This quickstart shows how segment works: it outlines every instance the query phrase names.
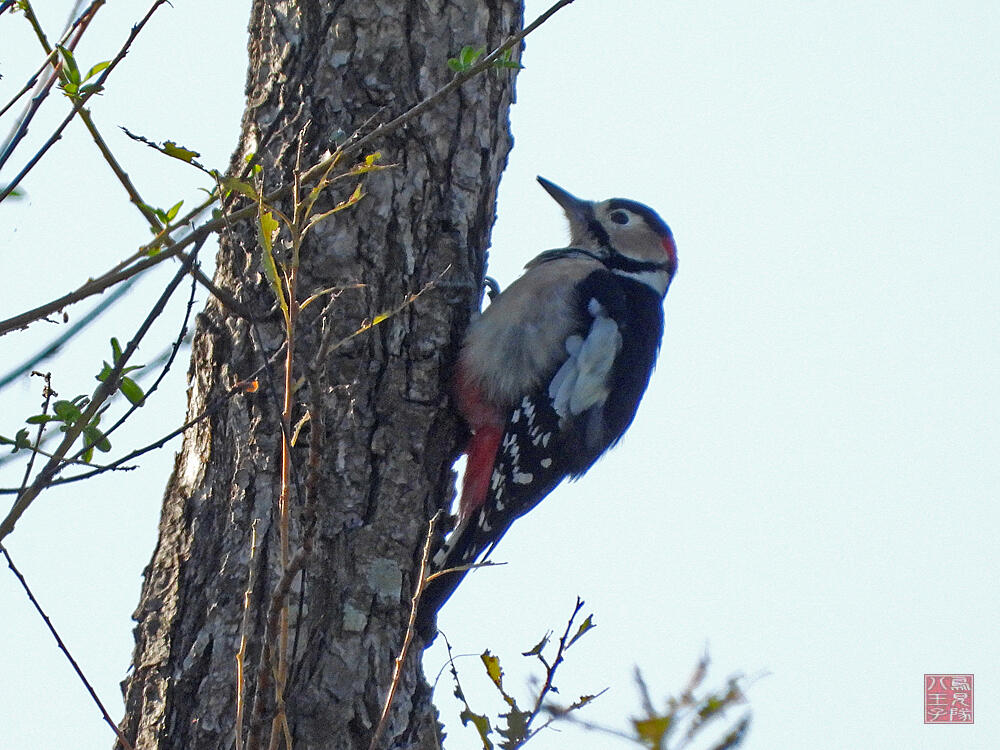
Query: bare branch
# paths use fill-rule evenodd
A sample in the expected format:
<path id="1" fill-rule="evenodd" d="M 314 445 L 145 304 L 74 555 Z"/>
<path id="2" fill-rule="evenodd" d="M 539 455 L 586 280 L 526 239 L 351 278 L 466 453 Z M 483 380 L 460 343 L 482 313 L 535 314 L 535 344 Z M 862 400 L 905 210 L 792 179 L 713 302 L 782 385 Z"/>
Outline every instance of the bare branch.
<path id="1" fill-rule="evenodd" d="M 32 604 L 45 623 L 60 649 L 64 654 L 100 711 L 104 720 L 115 733 L 124 750 L 133 750 L 132 746 L 127 740 L 113 721 L 104 706 L 99 697 L 56 630 L 50 619 L 33 594 L 25 578 L 14 564 L 8 550 L 0 543 L 0 551 L 6 559 L 8 566 L 18 580 Z"/>
<path id="2" fill-rule="evenodd" d="M 0 542 L 14 529 L 17 521 L 38 494 L 48 486 L 65 464 L 63 460 L 85 427 L 97 413 L 105 401 L 112 395 L 124 368 L 154 321 L 162 312 L 169 298 L 189 270 L 190 263 L 186 263 L 178 271 L 168 285 L 128 345 L 107 379 L 99 385 L 86 409 L 74 424 L 67 430 L 64 438 L 49 460 L 29 487 L 19 494 L 11 510 L 0 524 Z"/>
<path id="3" fill-rule="evenodd" d="M 163 261 L 181 254 L 182 250 L 193 242 L 195 236 L 208 234 L 257 215 L 257 203 L 251 203 L 220 218 L 207 222 L 171 247 L 126 269 L 123 267 L 165 243 L 167 236 L 191 219 L 186 217 L 163 230 L 154 241 L 114 269 L 86 283 L 77 290 L 27 312 L 0 322 L 0 335 L 25 327 L 31 323 L 76 302 L 98 293 Z M 301 178 L 301 184 L 308 184 L 322 177 L 332 161 L 353 158 L 375 139 L 387 136 L 447 96 L 472 77 L 488 69 L 508 50 L 521 41 L 560 9 L 570 4 L 574 0 L 560 0 L 519 33 L 512 36 L 473 67 L 456 75 L 452 81 L 395 119 L 342 148 L 310 169 Z M 290 195 L 293 186 L 287 185 L 262 198 L 264 203 L 273 204 Z M 223 297 L 228 306 L 240 312 L 239 302 Z M 213 202 L 214 198 L 198 209 L 202 210 Z M 244 308 L 243 317 L 249 317 Z"/>
<path id="4" fill-rule="evenodd" d="M 131 404 L 129 409 L 114 423 L 106 430 L 102 431 L 106 438 L 115 431 L 141 406 L 146 404 L 149 398 L 158 388 L 160 384 L 169 372 L 187 334 L 188 325 L 194 302 L 197 285 L 196 280 L 192 280 L 191 291 L 178 336 L 171 347 L 167 360 L 157 377 L 149 388 L 145 392 L 141 401 L 136 404 Z"/>
<path id="5" fill-rule="evenodd" d="M 232 386 L 227 393 L 210 404 L 199 414 L 174 430 L 153 442 L 126 455 L 106 465 L 97 468 L 91 471 L 69 477 L 53 479 L 47 486 L 56 486 L 85 480 L 106 472 L 124 468 L 125 464 L 149 452 L 161 448 L 172 439 L 182 434 L 188 429 L 212 415 L 235 395 L 246 392 L 251 383 L 262 373 L 270 367 L 272 363 L 267 361 L 245 379 Z M 2 488 L 0 494 L 18 494 L 18 490 L 10 488 Z M 279 349 L 274 356 L 282 355 L 283 349 Z"/>
<path id="6" fill-rule="evenodd" d="M 36 438 L 33 444 L 31 453 L 25 471 L 19 493 L 24 491 L 27 485 L 36 458 L 39 454 L 43 436 L 47 424 L 46 420 L 39 423 Z M 43 390 L 43 395 L 42 414 L 47 415 L 50 402 L 54 393 L 51 388 L 51 373 L 33 373 L 33 375 L 39 376 L 44 378 L 45 384 Z"/>
<path id="7" fill-rule="evenodd" d="M 126 55 L 132 43 L 155 11 L 168 0 L 154 0 L 153 4 L 142 20 L 133 27 L 128 38 L 116 56 L 96 80 L 94 84 L 95 88 L 80 98 L 80 105 L 86 103 L 103 85 L 110 74 Z M 77 113 L 77 109 L 75 105 L 73 110 L 68 114 L 46 142 L 6 187 L 0 190 L 0 201 L 4 200 L 47 152 L 61 137 L 63 131 Z"/>

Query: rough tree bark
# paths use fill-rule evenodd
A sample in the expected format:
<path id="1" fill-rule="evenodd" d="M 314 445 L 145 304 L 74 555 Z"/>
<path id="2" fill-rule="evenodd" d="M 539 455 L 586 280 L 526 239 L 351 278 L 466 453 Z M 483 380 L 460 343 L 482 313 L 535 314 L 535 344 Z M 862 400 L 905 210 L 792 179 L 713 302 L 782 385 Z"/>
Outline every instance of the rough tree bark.
<path id="1" fill-rule="evenodd" d="M 294 748 L 367 748 L 384 699 L 403 634 L 428 519 L 450 499 L 457 426 L 444 388 L 458 338 L 480 298 L 484 254 L 493 220 L 497 185 L 511 144 L 507 116 L 513 89 L 513 72 L 481 76 L 376 147 L 395 168 L 368 176 L 363 202 L 325 222 L 304 249 L 299 287 L 306 293 L 339 284 L 365 284 L 338 296 L 329 317 L 336 341 L 449 269 L 442 283 L 381 325 L 341 346 L 326 362 L 323 402 L 325 433 L 315 547 L 304 576 L 291 587 L 293 651 L 286 701 Z M 241 394 L 187 433 L 165 493 L 158 542 L 141 591 L 133 668 L 125 684 L 125 736 L 139 748 L 233 748 L 236 742 L 237 667 L 244 594 L 253 567 L 245 680 L 248 730 L 267 608 L 280 572 L 275 526 L 280 456 L 281 362 L 278 358 L 257 393 Z M 302 0 L 296 4 L 255 1 L 251 19 L 247 109 L 232 169 L 238 173 L 248 154 L 257 154 L 268 189 L 288 182 L 294 166 L 299 132 L 306 132 L 302 164 L 312 164 L 337 138 L 402 111 L 451 79 L 446 60 L 466 44 L 493 47 L 521 27 L 520 0 Z M 262 272 L 253 223 L 244 221 L 223 236 L 215 281 L 261 318 L 255 325 L 212 299 L 199 317 L 190 372 L 188 416 L 197 415 L 281 347 L 284 331 Z M 436 716 L 416 652 L 406 665 L 383 747 L 435 747 Z M 324 304 L 314 304 L 302 315 L 295 356 L 304 365 L 316 350 Z M 302 486 L 307 448 L 295 447 L 292 548 L 301 537 Z M 260 547 L 251 565 L 251 533 L 255 523 Z M 312 396 L 306 384 L 295 397 L 304 404 Z M 273 688 L 256 699 L 274 702 Z M 308 444 L 309 425 L 298 445 Z"/>

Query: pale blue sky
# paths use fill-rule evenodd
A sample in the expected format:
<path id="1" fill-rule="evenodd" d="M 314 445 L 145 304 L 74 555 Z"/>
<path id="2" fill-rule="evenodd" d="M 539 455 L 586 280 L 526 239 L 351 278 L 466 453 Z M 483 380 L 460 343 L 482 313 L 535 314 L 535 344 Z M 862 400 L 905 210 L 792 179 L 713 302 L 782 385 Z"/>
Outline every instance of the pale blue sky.
<path id="1" fill-rule="evenodd" d="M 634 426 L 622 444 L 578 483 L 562 487 L 508 534 L 497 555 L 510 564 L 474 574 L 439 620 L 460 653 L 490 650 L 502 656 L 513 689 L 526 683 L 519 654 L 564 621 L 579 593 L 599 626 L 577 645 L 562 678 L 566 698 L 611 687 L 585 717 L 620 727 L 637 702 L 629 674 L 639 663 L 656 695 L 675 692 L 708 643 L 714 684 L 735 672 L 770 673 L 749 690 L 755 719 L 746 748 L 981 750 L 994 746 L 1000 718 L 996 500 L 1000 483 L 1000 136 L 1000 7 L 993 2 L 769 3 L 577 0 L 529 39 L 512 116 L 516 144 L 502 186 L 489 273 L 507 285 L 534 254 L 565 241 L 559 209 L 533 181 L 539 173 L 585 198 L 630 197 L 654 206 L 675 230 L 681 267 L 666 301 L 667 329 L 659 365 Z M 174 449 L 166 449 L 125 478 L 45 493 L 22 521 L 8 545 L 117 719 L 121 712 L 117 685 L 130 661 L 130 615 L 155 540 L 160 497 Z M 98 122 L 197 148 L 208 165 L 223 166 L 235 141 L 242 104 L 246 4 L 183 1 L 161 11 L 93 110 Z M 75 125 L 26 185 L 31 200 L 1 208 L 0 248 L 8 277 L 0 318 L 57 294 L 128 254 L 148 233 Z M 0 576 L 3 648 L 0 661 L 0 748 L 110 746 L 111 737 L 8 574 Z M 975 726 L 923 726 L 922 674 L 975 673 L 977 686 Z M 197 176 L 109 133 L 150 202 L 197 201 Z M 39 55 L 20 39 L 22 18 L 0 17 L 0 100 L 19 84 Z M 80 54 L 87 63 L 110 57 L 141 9 L 110 4 Z M 122 444 L 177 423 L 183 411 L 183 365 L 169 389 Z M 90 391 L 95 358 L 82 342 L 53 365 L 66 392 Z M 3 433 L 37 405 L 37 382 L 0 393 Z M 537 748 L 611 749 L 616 741 L 568 730 L 536 739 Z M 51 327 L 2 339 L 5 362 L 31 353 Z M 127 337 L 141 299 L 93 337 L 102 353 L 108 331 Z M 450 748 L 475 747 L 475 737 L 452 720 Z M 478 661 L 468 659 L 463 686 L 476 697 Z M 424 661 L 432 678 L 444 660 L 439 642 Z M 0 485 L 15 484 L 20 474 L 3 469 Z M 532 0 L 529 18 L 546 7 Z"/>

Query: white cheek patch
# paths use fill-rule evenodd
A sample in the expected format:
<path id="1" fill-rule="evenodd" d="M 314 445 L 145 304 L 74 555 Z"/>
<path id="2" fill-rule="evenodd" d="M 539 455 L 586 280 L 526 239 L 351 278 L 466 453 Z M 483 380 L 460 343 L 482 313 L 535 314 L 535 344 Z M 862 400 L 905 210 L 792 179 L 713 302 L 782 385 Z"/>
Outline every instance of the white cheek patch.
<path id="1" fill-rule="evenodd" d="M 587 310 L 595 317 L 586 338 L 571 335 L 566 342 L 566 350 L 569 355 L 549 384 L 549 394 L 554 409 L 561 418 L 580 414 L 596 404 L 603 402 L 609 394 L 608 377 L 622 345 L 621 334 L 615 321 L 608 316 L 606 310 L 596 299 L 591 299 Z"/>

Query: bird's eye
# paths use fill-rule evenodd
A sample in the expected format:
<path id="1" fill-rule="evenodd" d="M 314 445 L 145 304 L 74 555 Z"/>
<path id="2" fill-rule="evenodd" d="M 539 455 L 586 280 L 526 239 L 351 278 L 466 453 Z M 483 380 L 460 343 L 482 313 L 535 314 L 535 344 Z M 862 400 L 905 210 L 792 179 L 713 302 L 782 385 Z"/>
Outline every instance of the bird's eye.
<path id="1" fill-rule="evenodd" d="M 624 225 L 629 222 L 629 216 L 627 212 L 620 210 L 611 213 L 609 218 L 616 224 Z"/>

